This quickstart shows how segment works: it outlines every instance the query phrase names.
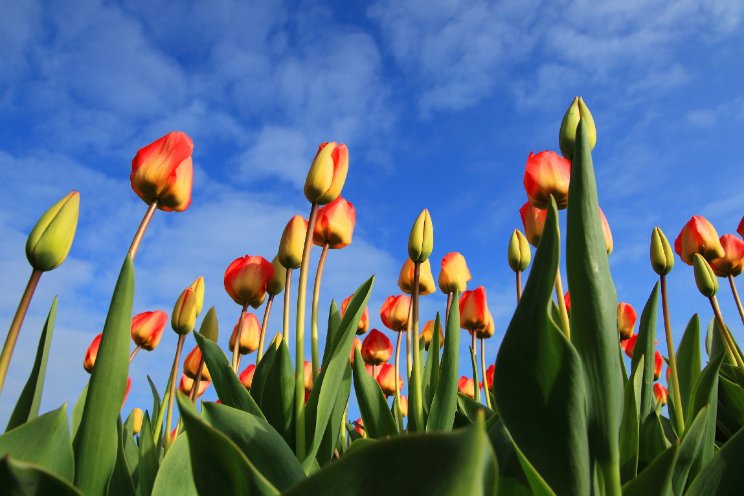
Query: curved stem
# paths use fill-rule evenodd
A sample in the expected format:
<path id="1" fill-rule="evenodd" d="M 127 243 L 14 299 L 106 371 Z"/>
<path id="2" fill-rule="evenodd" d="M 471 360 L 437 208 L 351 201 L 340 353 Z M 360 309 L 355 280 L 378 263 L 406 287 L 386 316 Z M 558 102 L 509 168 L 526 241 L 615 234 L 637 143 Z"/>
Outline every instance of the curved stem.
<path id="1" fill-rule="evenodd" d="M 413 306 L 409 304 L 409 309 L 405 332 L 406 336 L 406 356 L 407 378 L 410 388 L 410 379 L 412 371 L 412 340 L 413 310 Z"/>
<path id="2" fill-rule="evenodd" d="M 198 397 L 198 392 L 200 384 L 202 378 L 203 370 L 205 366 L 205 361 L 203 357 L 202 357 L 197 373 L 192 385 L 192 389 L 189 396 L 193 403 L 195 404 Z"/>
<path id="3" fill-rule="evenodd" d="M 2 390 L 12 356 L 22 324 L 24 320 L 30 303 L 41 276 L 43 272 L 37 269 L 33 269 L 9 329 L 0 357 L 0 393 Z"/>
<path id="4" fill-rule="evenodd" d="M 682 408 L 682 402 L 678 376 L 677 366 L 672 333 L 668 303 L 666 279 L 666 275 L 661 275 L 660 280 L 662 300 L 662 308 L 669 360 L 669 368 L 671 376 L 670 387 L 671 385 L 675 403 L 674 408 L 678 431 L 680 433 L 684 432 L 684 418 Z"/>
<path id="5" fill-rule="evenodd" d="M 272 306 L 272 303 L 275 295 L 270 294 L 268 299 L 266 303 L 264 314 L 261 327 L 261 332 L 259 342 L 259 346 L 257 351 L 256 366 L 257 366 L 263 356 L 264 350 L 265 341 L 265 337 L 267 332 L 267 327 Z"/>
<path id="6" fill-rule="evenodd" d="M 283 324 L 282 338 L 285 343 L 289 346 L 289 322 L 290 302 L 291 284 L 291 280 L 292 269 L 288 268 L 286 271 L 285 288 L 284 301 Z"/>
<path id="7" fill-rule="evenodd" d="M 243 323 L 247 309 L 247 305 L 243 305 L 239 319 L 237 332 L 235 342 L 233 346 L 232 355 L 232 368 L 237 375 L 240 362 L 241 356 L 239 352 L 242 330 L 243 332 Z"/>
<path id="8" fill-rule="evenodd" d="M 471 348 L 470 346 L 472 366 L 474 386 L 473 393 L 474 391 L 474 399 L 476 402 L 480 402 L 481 392 L 479 381 L 479 377 L 477 365 L 477 341 L 476 343 L 477 336 L 475 331 L 471 331 Z"/>
<path id="9" fill-rule="evenodd" d="M 560 313 L 562 330 L 563 330 L 568 340 L 570 341 L 570 325 L 568 313 L 566 305 L 565 306 L 564 292 L 560 270 L 559 268 L 556 275 L 555 286 Z"/>
<path id="10" fill-rule="evenodd" d="M 131 353 L 129 359 L 130 364 L 132 362 L 134 358 L 140 350 L 141 349 L 141 345 L 138 345 Z"/>
<path id="11" fill-rule="evenodd" d="M 485 355 L 485 338 L 480 338 L 481 348 L 481 370 L 483 379 L 484 389 L 486 400 L 486 404 L 488 408 L 492 408 L 491 400 L 490 395 L 490 389 L 488 384 L 486 364 Z"/>
<path id="12" fill-rule="evenodd" d="M 737 365 L 742 372 L 744 372 L 744 361 L 739 353 L 724 321 L 716 298 L 714 294 L 709 300 L 713 309 L 715 317 L 725 344 L 727 347 L 729 352 L 733 357 Z"/>
<path id="13" fill-rule="evenodd" d="M 517 302 L 521 301 L 522 292 L 521 271 L 517 271 L 516 274 L 516 290 Z"/>
<path id="14" fill-rule="evenodd" d="M 133 262 L 134 260 L 145 232 L 157 208 L 157 201 L 150 204 L 135 234 L 129 249 L 128 254 L 131 258 Z"/>
<path id="15" fill-rule="evenodd" d="M 396 352 L 394 365 L 395 369 L 394 374 L 394 403 L 393 405 L 399 432 L 403 432 L 402 415 L 399 408 L 400 388 L 399 363 L 400 359 L 400 353 L 402 334 L 399 330 L 396 343 Z M 374 367 L 373 372 L 374 374 Z"/>
<path id="16" fill-rule="evenodd" d="M 729 282 L 733 295 L 740 317 L 744 324 L 744 309 L 740 299 L 738 293 L 733 276 L 729 274 L 728 278 Z"/>
<path id="17" fill-rule="evenodd" d="M 169 397 L 168 401 L 166 418 L 165 433 L 165 449 L 167 450 L 171 443 L 170 435 L 173 413 L 173 408 L 175 396 L 176 378 L 180 357 L 185 339 L 186 335 L 182 334 L 179 337 L 170 376 L 169 381 L 168 393 Z"/>
<path id="18" fill-rule="evenodd" d="M 321 283 L 325 261 L 329 248 L 329 244 L 325 244 L 322 250 L 317 268 L 313 292 L 313 296 L 311 314 L 311 354 L 313 381 L 317 379 L 319 367 L 318 350 L 318 309 Z"/>

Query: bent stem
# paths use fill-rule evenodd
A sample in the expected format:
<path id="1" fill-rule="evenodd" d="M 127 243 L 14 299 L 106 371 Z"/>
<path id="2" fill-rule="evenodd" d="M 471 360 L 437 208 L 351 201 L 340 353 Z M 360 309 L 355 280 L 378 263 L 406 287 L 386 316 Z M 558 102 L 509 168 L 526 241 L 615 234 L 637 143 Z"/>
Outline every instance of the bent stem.
<path id="1" fill-rule="evenodd" d="M 172 367 L 169 380 L 168 393 L 168 400 L 165 430 L 165 450 L 167 451 L 171 444 L 170 434 L 173 414 L 173 408 L 175 396 L 175 389 L 176 377 L 181 354 L 186 335 L 182 334 L 179 337 Z"/>
<path id="2" fill-rule="evenodd" d="M 320 290 L 325 260 L 329 249 L 329 244 L 324 244 L 319 261 L 314 284 L 312 305 L 311 314 L 311 351 L 312 369 L 313 381 L 317 379 L 319 367 L 318 350 L 318 310 Z"/>
<path id="3" fill-rule="evenodd" d="M 43 271 L 37 269 L 33 269 L 9 329 L 0 357 L 0 393 L 2 390 L 9 366 L 10 361 L 17 341 L 22 324 L 24 320 L 30 303 L 38 284 Z"/>
<path id="4" fill-rule="evenodd" d="M 129 360 L 130 364 L 134 358 L 140 350 L 141 349 L 141 345 L 138 345 L 132 352 L 130 355 Z"/>
<path id="5" fill-rule="evenodd" d="M 733 276 L 729 274 L 728 278 L 731 289 L 742 323 L 744 323 L 744 309 L 741 302 L 735 283 Z"/>
<path id="6" fill-rule="evenodd" d="M 264 315 L 262 321 L 260 337 L 258 350 L 257 352 L 256 365 L 257 367 L 263 356 L 264 351 L 265 339 L 266 332 L 273 301 L 275 295 L 270 294 L 265 307 Z"/>
<path id="7" fill-rule="evenodd" d="M 720 330 L 720 332 L 729 352 L 733 357 L 739 369 L 744 373 L 744 361 L 738 351 L 726 325 L 723 320 L 722 314 L 715 295 L 708 298 L 714 311 L 715 318 Z"/>
<path id="8" fill-rule="evenodd" d="M 477 337 L 475 332 L 471 331 L 472 340 L 470 348 L 471 356 L 471 361 L 473 374 L 473 378 L 474 384 L 473 389 L 474 399 L 476 402 L 480 402 L 481 390 L 479 382 L 479 378 L 477 364 L 477 346 L 476 339 Z"/>
<path id="9" fill-rule="evenodd" d="M 564 292 L 560 270 L 558 268 L 555 281 L 555 287 L 560 313 L 562 330 L 563 330 L 568 340 L 570 341 L 570 325 L 568 313 L 565 302 L 564 296 Z"/>
<path id="10" fill-rule="evenodd" d="M 399 399 L 400 397 L 400 383 L 399 372 L 400 350 L 403 331 L 398 331 L 398 334 L 396 343 L 396 347 L 394 379 L 394 402 L 393 406 L 398 427 L 399 432 L 403 432 L 402 415 L 399 407 L 400 403 Z M 375 370 L 373 365 L 373 367 L 373 377 Z"/>
<path id="11" fill-rule="evenodd" d="M 149 206 L 134 236 L 127 255 L 129 255 L 133 262 L 137 253 L 144 234 L 148 227 L 157 208 L 157 201 L 153 201 Z"/>
<path id="12" fill-rule="evenodd" d="M 283 324 L 282 338 L 289 346 L 289 316 L 291 285 L 291 277 L 292 269 L 287 267 L 286 273 L 285 286 L 284 303 Z"/>
<path id="13" fill-rule="evenodd" d="M 481 337 L 480 339 L 481 347 L 481 369 L 483 380 L 483 387 L 485 394 L 486 400 L 486 404 L 489 409 L 492 409 L 492 407 L 490 395 L 490 391 L 488 383 L 485 356 L 485 338 Z"/>
<path id="14" fill-rule="evenodd" d="M 682 405 L 675 352 L 674 348 L 668 303 L 666 279 L 666 275 L 661 275 L 660 280 L 662 299 L 662 308 L 669 360 L 669 368 L 671 375 L 671 385 L 673 392 L 675 405 L 674 410 L 679 433 L 684 432 L 684 418 L 682 409 Z"/>
<path id="15" fill-rule="evenodd" d="M 241 336 L 243 329 L 243 324 L 247 308 L 247 304 L 243 305 L 239 319 L 235 342 L 233 346 L 232 355 L 232 368 L 237 375 L 241 356 L 239 352 Z"/>

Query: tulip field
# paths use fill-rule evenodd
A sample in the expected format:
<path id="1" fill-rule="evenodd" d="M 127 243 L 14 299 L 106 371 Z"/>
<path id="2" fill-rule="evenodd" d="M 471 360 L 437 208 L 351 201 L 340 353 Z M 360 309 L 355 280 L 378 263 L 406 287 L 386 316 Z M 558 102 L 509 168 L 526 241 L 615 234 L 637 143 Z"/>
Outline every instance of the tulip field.
<path id="1" fill-rule="evenodd" d="M 432 261 L 436 222 L 426 208 L 413 220 L 397 288 L 376 287 L 374 275 L 324 309 L 318 304 L 326 258 L 352 243 L 357 209 L 342 193 L 347 175 L 355 173 L 344 143 L 323 142 L 310 162 L 304 186 L 308 212 L 289 218 L 274 254 L 236 253 L 224 274 L 224 290 L 234 302 L 235 315 L 220 316 L 205 298 L 205 279 L 195 273 L 193 285 L 183 288 L 170 313 L 157 309 L 133 315 L 137 255 L 153 216 L 188 211 L 193 189 L 192 139 L 183 132 L 172 132 L 137 151 L 131 164 L 131 187 L 147 207 L 122 263 L 103 330 L 80 355 L 90 378 L 78 397 L 49 412 L 39 411 L 47 368 L 58 303 L 53 301 L 20 397 L 0 396 L 0 401 L 15 405 L 0 443 L 0 494 L 103 495 L 420 495 L 732 495 L 744 493 L 744 358 L 737 340 L 744 314 L 735 279 L 744 269 L 744 219 L 733 219 L 722 237 L 703 216 L 693 216 L 671 243 L 659 227 L 649 228 L 649 272 L 657 279 L 642 310 L 618 299 L 609 263 L 614 239 L 602 209 L 591 153 L 598 141 L 594 120 L 584 100 L 576 97 L 557 126 L 556 150 L 528 154 L 524 175 L 526 202 L 519 210 L 524 230 L 515 230 L 503 248 L 514 277 L 514 310 L 502 341 L 492 345 L 495 327 L 484 286 L 472 287 L 466 258 L 456 251 Z M 0 394 L 17 341 L 27 339 L 24 317 L 44 274 L 62 265 L 74 244 L 81 195 L 72 191 L 43 213 L 27 237 L 26 254 L 32 271 L 0 353 Z M 131 364 L 142 353 L 156 353 L 171 366 L 167 382 L 136 385 L 153 392 L 148 408 L 127 408 Z M 686 309 L 687 328 L 672 329 L 666 278 L 672 270 L 688 269 L 700 293 L 699 308 Z M 448 302 L 432 316 L 421 311 L 420 297 L 441 291 Z M 735 301 L 738 313 L 724 315 L 717 300 L 720 292 Z M 267 337 L 271 314 L 282 316 L 282 331 Z M 173 331 L 179 339 L 174 350 L 161 345 L 162 334 Z M 388 296 L 379 309 L 368 306 L 372 292 Z M 385 329 L 370 329 L 370 312 L 378 312 Z M 218 402 L 200 400 L 207 388 L 214 388 Z M 221 349 L 217 338 L 228 329 L 230 346 Z M 494 364 L 487 359 L 486 344 L 498 350 Z M 714 316 L 710 323 L 700 321 L 701 310 Z M 312 249 L 320 253 L 317 265 L 310 263 Z M 460 350 L 469 350 L 469 360 L 462 364 Z"/>

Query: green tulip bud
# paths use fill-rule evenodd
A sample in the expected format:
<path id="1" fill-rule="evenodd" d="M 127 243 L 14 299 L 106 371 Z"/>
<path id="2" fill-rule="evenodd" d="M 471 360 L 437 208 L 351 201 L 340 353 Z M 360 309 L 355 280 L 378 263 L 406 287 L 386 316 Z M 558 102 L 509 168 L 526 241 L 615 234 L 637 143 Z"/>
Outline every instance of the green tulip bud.
<path id="1" fill-rule="evenodd" d="M 79 192 L 73 191 L 59 201 L 46 211 L 36 224 L 29 235 L 26 245 L 26 251 L 27 259 L 34 269 L 42 271 L 50 271 L 64 262 L 70 250 L 76 230 L 79 214 Z"/>
<path id="2" fill-rule="evenodd" d="M 562 154 L 568 159 L 572 159 L 576 138 L 576 132 L 579 121 L 584 122 L 590 148 L 593 149 L 596 143 L 596 130 L 593 118 L 588 108 L 581 97 L 575 97 L 565 114 L 562 121 L 559 134 L 559 143 Z"/>
<path id="3" fill-rule="evenodd" d="M 670 245 L 667 239 L 662 231 L 659 227 L 655 227 L 652 233 L 650 251 L 651 264 L 655 272 L 661 276 L 668 274 L 672 269 L 674 265 L 674 254 Z"/>
<path id="4" fill-rule="evenodd" d="M 701 255 L 696 253 L 694 256 L 694 273 L 697 286 L 701 294 L 709 298 L 715 296 L 718 289 L 718 284 L 717 277 L 708 263 Z"/>
<path id="5" fill-rule="evenodd" d="M 284 291 L 286 280 L 286 274 L 287 270 L 280 262 L 278 256 L 275 256 L 271 263 L 274 268 L 273 275 L 267 287 L 267 292 L 271 295 L 276 295 Z"/>
<path id="6" fill-rule="evenodd" d="M 201 312 L 203 306 L 205 287 L 204 280 L 204 276 L 199 276 L 192 284 L 190 287 L 194 290 L 196 299 L 196 315 L 198 316 Z"/>
<path id="7" fill-rule="evenodd" d="M 218 321 L 216 311 L 214 307 L 211 307 L 206 314 L 201 324 L 199 333 L 206 338 L 214 342 L 217 342 L 218 336 Z"/>
<path id="8" fill-rule="evenodd" d="M 520 230 L 515 229 L 510 238 L 508 250 L 508 261 L 509 265 L 514 272 L 520 272 L 525 270 L 529 265 L 531 258 L 531 253 L 529 243 Z"/>
<path id="9" fill-rule="evenodd" d="M 408 245 L 408 251 L 410 259 L 415 263 L 423 263 L 430 255 L 433 249 L 433 227 L 430 215 L 428 209 L 424 209 L 415 221 L 410 233 Z"/>
<path id="10" fill-rule="evenodd" d="M 196 318 L 196 309 L 197 305 L 196 296 L 194 290 L 189 287 L 184 290 L 179 297 L 173 309 L 171 324 L 174 331 L 179 334 L 184 335 L 189 333 L 194 329 Z"/>

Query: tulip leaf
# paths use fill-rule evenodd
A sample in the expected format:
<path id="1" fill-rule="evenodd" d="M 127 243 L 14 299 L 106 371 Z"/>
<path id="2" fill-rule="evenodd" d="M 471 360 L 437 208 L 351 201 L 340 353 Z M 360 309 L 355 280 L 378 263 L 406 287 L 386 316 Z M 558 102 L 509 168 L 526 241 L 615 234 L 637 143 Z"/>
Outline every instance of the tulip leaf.
<path id="1" fill-rule="evenodd" d="M 271 394 L 263 394 L 261 400 L 260 407 L 267 420 L 283 437 L 290 446 L 294 445 L 293 411 L 294 375 L 292 360 L 287 343 L 282 341 L 274 357 L 270 372 L 266 377 L 264 389 Z"/>
<path id="2" fill-rule="evenodd" d="M 680 404 L 685 412 L 689 407 L 690 400 L 693 387 L 700 373 L 701 369 L 700 330 L 700 323 L 698 315 L 694 314 L 688 323 L 678 347 L 676 355 L 677 361 L 677 368 L 680 390 L 681 399 Z"/>
<path id="3" fill-rule="evenodd" d="M 149 375 L 147 375 L 147 379 L 150 387 L 153 400 L 152 412 L 150 416 L 151 419 L 157 419 L 160 408 L 162 401 L 161 397 L 154 383 Z M 157 431 L 159 439 L 159 434 L 162 429 L 162 424 L 159 431 L 157 426 L 152 424 L 153 432 L 153 436 Z"/>
<path id="4" fill-rule="evenodd" d="M 116 462 L 117 452 L 117 421 L 124 399 L 128 376 L 129 358 L 129 347 L 134 285 L 134 270 L 131 259 L 128 255 L 123 264 L 112 298 L 105 324 L 96 361 L 90 378 L 82 417 L 74 440 L 75 462 L 75 485 L 86 494 L 103 494 Z"/>
<path id="5" fill-rule="evenodd" d="M 713 457 L 715 447 L 719 373 L 724 356 L 723 352 L 714 357 L 700 374 L 693 388 L 688 409 L 685 414 L 686 419 L 695 418 L 702 409 L 707 405 L 709 410 L 703 439 L 703 443 L 698 459 L 692 464 L 689 477 L 694 478 L 698 473 Z"/>
<path id="6" fill-rule="evenodd" d="M 184 432 L 178 436 L 166 454 L 157 473 L 152 492 L 152 496 L 170 496 L 174 495 L 183 496 L 196 496 L 198 495 L 195 483 L 193 478 L 189 445 L 188 438 L 188 433 Z"/>
<path id="7" fill-rule="evenodd" d="M 552 199 L 548 212 L 543 233 L 525 289 L 510 323 L 497 356 L 494 389 L 498 411 L 515 444 L 555 492 L 570 494 L 588 494 L 590 490 L 590 468 L 587 435 L 585 389 L 581 363 L 576 351 L 557 328 L 548 315 L 559 257 L 559 241 L 557 209 Z M 557 458 L 556 453 L 564 454 Z"/>
<path id="8" fill-rule="evenodd" d="M 332 300 L 330 305 L 328 323 L 327 333 L 324 346 L 324 350 L 321 363 L 321 370 L 327 366 L 327 362 L 330 358 L 330 345 L 335 342 L 339 328 L 340 328 L 341 318 L 340 312 L 335 300 Z"/>
<path id="9" fill-rule="evenodd" d="M 691 496 L 720 496 L 729 495 L 733 496 L 741 494 L 742 486 L 744 486 L 744 473 L 741 462 L 744 458 L 744 430 L 740 430 L 737 434 L 726 443 L 722 447 L 700 471 L 690 485 L 686 495 Z"/>
<path id="10" fill-rule="evenodd" d="M 638 406 L 637 399 L 636 390 L 640 391 L 640 384 L 644 368 L 645 357 L 642 356 L 633 371 L 630 379 L 625 384 L 623 408 L 620 431 L 620 458 L 621 480 L 626 482 L 636 477 L 638 466 L 639 432 Z"/>
<path id="11" fill-rule="evenodd" d="M 671 446 L 664 451 L 658 456 L 635 478 L 622 487 L 622 492 L 623 496 L 672 495 L 672 475 L 678 453 L 678 446 Z M 649 416 L 647 420 L 651 419 L 654 416 Z"/>
<path id="12" fill-rule="evenodd" d="M 434 325 L 433 332 L 428 351 L 426 355 L 426 361 L 423 375 L 424 407 L 424 411 L 428 420 L 428 413 L 430 409 L 434 394 L 436 390 L 439 376 L 440 348 L 440 337 L 441 321 L 439 312 L 437 312 Z"/>
<path id="13" fill-rule="evenodd" d="M 583 122 L 579 122 L 576 133 L 577 138 L 572 164 L 568 203 L 566 247 L 567 252 L 566 265 L 571 298 L 570 326 L 571 330 L 571 342 L 580 356 L 586 378 L 587 414 L 590 448 L 602 471 L 606 492 L 612 494 L 620 491 L 618 434 L 621 420 L 623 394 L 620 361 L 618 353 L 619 338 L 617 330 L 617 296 L 610 271 L 604 236 L 600 218 L 598 197 L 588 133 Z"/>
<path id="14" fill-rule="evenodd" d="M 656 318 L 658 310 L 658 297 L 659 291 L 657 283 L 654 287 L 642 311 L 637 338 L 634 348 L 631 363 L 633 369 L 638 364 L 640 359 L 644 357 L 644 364 L 641 370 L 641 390 L 639 406 L 639 421 L 641 425 L 654 410 L 656 402 L 653 392 L 655 357 Z"/>
<path id="15" fill-rule="evenodd" d="M 194 336 L 201 351 L 207 367 L 210 372 L 211 378 L 219 398 L 223 404 L 237 408 L 257 416 L 263 419 L 264 415 L 232 369 L 224 353 L 217 344 L 194 331 Z"/>
<path id="16" fill-rule="evenodd" d="M 40 337 L 36 355 L 30 375 L 20 395 L 6 428 L 6 431 L 10 430 L 37 416 L 41 400 L 45 376 L 46 367 L 49 355 L 58 302 L 58 298 L 55 296 Z"/>
<path id="17" fill-rule="evenodd" d="M 387 402 L 378 383 L 366 370 L 359 350 L 355 348 L 354 373 L 354 386 L 361 416 L 364 423 L 364 427 L 369 437 L 374 439 L 397 435 L 398 430 Z"/>
<path id="18" fill-rule="evenodd" d="M 138 494 L 141 496 L 149 496 L 152 490 L 159 466 L 159 452 L 152 433 L 152 429 L 149 415 L 145 412 L 140 433 L 139 448 L 138 477 Z"/>
<path id="19" fill-rule="evenodd" d="M 122 438 L 123 447 L 126 464 L 133 482 L 137 484 L 137 468 L 139 461 L 139 450 L 135 441 L 133 431 L 134 419 L 131 413 L 123 425 Z"/>
<path id="20" fill-rule="evenodd" d="M 334 454 L 339 439 L 343 414 L 347 406 L 351 389 L 352 376 L 350 363 L 347 363 L 332 412 L 324 434 L 321 441 L 316 457 L 321 465 L 330 461 Z"/>
<path id="21" fill-rule="evenodd" d="M 0 461 L 0 493 L 16 496 L 52 495 L 57 496 L 82 496 L 81 492 L 63 479 L 37 465 L 14 460 L 9 457 L 3 457 Z"/>
<path id="22" fill-rule="evenodd" d="M 250 395 L 258 405 L 261 405 L 263 399 L 262 395 L 267 378 L 268 377 L 278 352 L 278 349 L 273 342 L 267 349 L 264 355 L 254 371 L 250 392 Z"/>
<path id="23" fill-rule="evenodd" d="M 434 391 L 426 427 L 426 432 L 445 431 L 450 431 L 454 423 L 457 406 L 459 363 L 460 321 L 459 302 L 459 292 L 454 292 L 447 320 L 445 338 L 438 381 Z"/>
<path id="24" fill-rule="evenodd" d="M 109 478 L 106 496 L 135 496 L 135 490 L 134 483 L 131 476 L 131 471 L 128 465 L 125 453 L 125 449 L 124 440 L 126 433 L 119 417 L 117 422 L 118 444 L 118 449 L 116 463 L 110 479 Z"/>
<path id="25" fill-rule="evenodd" d="M 733 382 L 724 377 L 723 371 L 719 379 L 718 394 L 718 412 L 717 425 L 719 438 L 729 439 L 744 426 L 744 390 L 740 385 Z"/>
<path id="26" fill-rule="evenodd" d="M 519 496 L 529 496 L 535 494 L 553 494 L 551 490 L 541 493 L 537 490 L 530 490 L 532 485 L 527 479 L 515 446 L 501 419 L 495 414 L 486 424 L 488 435 L 497 458 L 499 470 L 498 494 L 503 494 Z M 533 482 L 540 486 L 546 483 L 540 478 L 541 483 L 537 480 Z"/>
<path id="27" fill-rule="evenodd" d="M 66 411 L 66 404 L 58 409 L 40 416 L 21 425 L 3 434 L 0 438 L 0 458 L 9 455 L 15 460 L 34 464 L 53 474 L 66 480 L 72 481 L 74 473 L 74 466 L 68 422 Z"/>
<path id="28" fill-rule="evenodd" d="M 476 417 L 482 412 L 487 420 L 496 414 L 484 405 L 461 393 L 458 393 L 458 411 L 472 423 L 475 422 Z"/>
<path id="29" fill-rule="evenodd" d="M 674 494 L 682 495 L 687 482 L 691 467 L 697 458 L 702 447 L 703 439 L 708 421 L 708 416 L 709 408 L 706 406 L 701 409 L 686 431 L 681 441 L 679 448 L 677 462 L 675 463 L 674 470 L 672 477 L 672 485 Z"/>
<path id="30" fill-rule="evenodd" d="M 205 403 L 203 410 L 204 419 L 213 427 L 229 438 L 255 466 L 258 471 L 265 476 L 267 480 L 282 492 L 305 478 L 304 472 L 293 452 L 271 425 L 259 418 L 234 408 L 214 403 Z"/>
<path id="31" fill-rule="evenodd" d="M 643 471 L 657 456 L 668 448 L 670 444 L 666 437 L 658 412 L 654 411 L 645 418 L 644 420 L 640 421 L 639 430 L 638 467 L 639 472 Z"/>

